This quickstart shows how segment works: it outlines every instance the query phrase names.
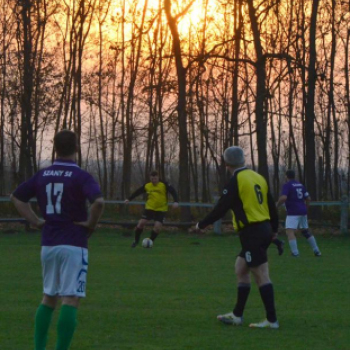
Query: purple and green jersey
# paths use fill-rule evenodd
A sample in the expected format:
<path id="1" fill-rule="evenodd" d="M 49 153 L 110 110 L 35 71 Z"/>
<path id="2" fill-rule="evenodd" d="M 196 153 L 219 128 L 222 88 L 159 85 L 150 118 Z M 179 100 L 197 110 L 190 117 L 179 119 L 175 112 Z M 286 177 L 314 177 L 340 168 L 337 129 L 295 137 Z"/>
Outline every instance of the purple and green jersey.
<path id="1" fill-rule="evenodd" d="M 306 198 L 308 198 L 309 194 L 304 186 L 296 180 L 291 180 L 283 185 L 281 195 L 287 196 L 287 200 L 286 200 L 285 204 L 287 211 L 287 215 L 307 215 L 307 208 L 305 202 Z"/>
<path id="2" fill-rule="evenodd" d="M 42 238 L 41 242 L 42 246 L 47 246 L 68 245 L 87 248 L 88 242 L 88 229 L 84 227 L 74 224 L 74 222 L 79 222 L 86 221 L 88 217 L 87 202 L 93 203 L 96 198 L 102 197 L 102 193 L 98 184 L 89 173 L 81 169 L 75 162 L 71 161 L 57 159 L 52 166 L 41 170 L 27 181 L 23 183 L 14 191 L 13 196 L 23 202 L 27 202 L 32 198 L 36 197 L 40 211 L 45 221 L 45 224 L 42 230 Z"/>

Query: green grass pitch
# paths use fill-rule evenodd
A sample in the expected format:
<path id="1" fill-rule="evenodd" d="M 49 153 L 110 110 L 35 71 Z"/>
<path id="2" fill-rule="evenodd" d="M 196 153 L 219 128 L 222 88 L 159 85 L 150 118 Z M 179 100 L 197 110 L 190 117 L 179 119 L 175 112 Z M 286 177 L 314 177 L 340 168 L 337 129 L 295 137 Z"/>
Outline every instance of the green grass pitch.
<path id="1" fill-rule="evenodd" d="M 323 255 L 320 259 L 314 257 L 305 239 L 299 236 L 300 258 L 291 258 L 288 248 L 280 258 L 274 245 L 269 248 L 269 256 L 271 278 L 274 284 L 277 312 L 280 324 L 280 330 L 250 329 L 248 323 L 263 320 L 264 313 L 258 290 L 253 286 L 246 308 L 243 327 L 226 326 L 217 321 L 216 315 L 231 311 L 235 302 L 236 288 L 234 273 L 234 261 L 240 245 L 237 235 L 229 234 L 218 236 L 213 234 L 191 235 L 175 231 L 162 234 L 152 249 L 130 248 L 132 231 L 100 228 L 91 239 L 90 244 L 87 298 L 82 302 L 78 315 L 78 323 L 71 350 L 178 350 L 184 349 L 203 350 L 224 350 L 228 349 L 257 350 L 296 350 L 350 350 L 349 316 L 350 294 L 350 237 L 326 235 L 316 236 Z M 34 315 L 41 298 L 40 239 L 39 234 L 20 232 L 9 234 L 0 231 L 0 326 L 0 350 L 24 350 L 33 349 L 33 339 Z M 54 350 L 57 314 L 55 314 L 50 332 L 47 350 Z"/>

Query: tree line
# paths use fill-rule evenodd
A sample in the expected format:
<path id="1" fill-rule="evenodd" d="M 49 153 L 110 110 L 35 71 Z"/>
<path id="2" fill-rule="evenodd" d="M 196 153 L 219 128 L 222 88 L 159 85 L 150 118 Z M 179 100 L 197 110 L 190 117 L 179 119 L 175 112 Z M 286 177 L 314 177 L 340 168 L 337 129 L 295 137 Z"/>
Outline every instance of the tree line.
<path id="1" fill-rule="evenodd" d="M 279 192 L 283 171 L 287 168 L 294 168 L 314 199 L 338 199 L 349 192 L 350 180 L 350 88 L 349 65 L 350 19 L 348 0 L 105 0 L 0 0 L 0 68 L 0 181 L 2 194 L 6 194 L 18 183 L 26 179 L 52 158 L 52 136 L 57 131 L 65 127 L 76 131 L 80 139 L 79 164 L 95 173 L 107 198 L 123 198 L 131 194 L 133 177 L 146 180 L 150 169 L 157 169 L 163 178 L 169 178 L 178 185 L 181 201 L 210 201 L 213 194 L 213 183 L 221 188 L 227 175 L 220 155 L 226 147 L 235 144 L 244 147 L 249 165 L 268 178 L 275 194 Z"/>

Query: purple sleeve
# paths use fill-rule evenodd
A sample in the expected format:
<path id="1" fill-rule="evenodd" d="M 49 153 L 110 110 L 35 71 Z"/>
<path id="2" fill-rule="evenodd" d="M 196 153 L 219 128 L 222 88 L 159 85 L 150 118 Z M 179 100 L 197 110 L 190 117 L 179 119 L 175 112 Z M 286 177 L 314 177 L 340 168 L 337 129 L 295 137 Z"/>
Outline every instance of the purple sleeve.
<path id="1" fill-rule="evenodd" d="M 36 196 L 36 187 L 35 176 L 31 177 L 28 181 L 24 182 L 16 188 L 16 189 L 12 194 L 14 197 L 23 202 L 29 202 L 30 199 Z"/>
<path id="2" fill-rule="evenodd" d="M 92 203 L 98 198 L 103 196 L 99 185 L 90 174 L 85 174 L 87 175 L 84 182 L 82 189 L 84 196 L 88 199 L 90 203 Z"/>

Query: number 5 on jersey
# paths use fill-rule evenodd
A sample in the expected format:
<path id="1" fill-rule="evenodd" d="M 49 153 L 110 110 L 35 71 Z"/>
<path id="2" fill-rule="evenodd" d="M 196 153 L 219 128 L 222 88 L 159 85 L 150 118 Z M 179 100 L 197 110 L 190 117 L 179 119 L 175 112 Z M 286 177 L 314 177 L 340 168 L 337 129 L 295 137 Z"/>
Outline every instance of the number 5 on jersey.
<path id="1" fill-rule="evenodd" d="M 63 192 L 63 183 L 50 183 L 46 185 L 47 202 L 46 209 L 46 214 L 61 214 L 61 203 Z"/>

